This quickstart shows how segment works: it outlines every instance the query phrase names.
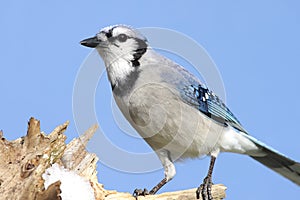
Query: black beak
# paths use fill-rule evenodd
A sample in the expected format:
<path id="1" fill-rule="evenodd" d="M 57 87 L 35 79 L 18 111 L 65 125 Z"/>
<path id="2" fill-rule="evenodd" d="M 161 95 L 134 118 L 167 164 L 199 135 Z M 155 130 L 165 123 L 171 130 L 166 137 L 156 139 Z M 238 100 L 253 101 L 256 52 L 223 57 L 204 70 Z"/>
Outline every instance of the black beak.
<path id="1" fill-rule="evenodd" d="M 100 40 L 95 36 L 95 37 L 90 38 L 82 40 L 80 43 L 80 44 L 84 46 L 93 48 L 97 47 L 97 45 L 102 41 Z"/>

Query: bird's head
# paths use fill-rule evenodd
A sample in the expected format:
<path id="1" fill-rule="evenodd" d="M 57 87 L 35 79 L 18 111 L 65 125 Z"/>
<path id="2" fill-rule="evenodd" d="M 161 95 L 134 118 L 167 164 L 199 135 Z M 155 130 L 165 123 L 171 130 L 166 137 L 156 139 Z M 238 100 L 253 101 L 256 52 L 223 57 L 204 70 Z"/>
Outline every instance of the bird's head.
<path id="1" fill-rule="evenodd" d="M 104 28 L 95 36 L 81 41 L 82 45 L 93 48 L 96 48 L 99 53 L 107 65 L 110 65 L 111 63 L 121 59 L 131 62 L 132 67 L 136 67 L 140 65 L 139 60 L 143 54 L 147 51 L 147 39 L 136 30 L 128 26 L 122 25 L 114 25 L 116 26 L 111 26 Z"/>
<path id="2" fill-rule="evenodd" d="M 140 61 L 142 57 L 146 52 L 148 47 L 146 38 L 142 35 L 136 30 L 128 26 L 122 25 L 117 25 L 104 28 L 95 36 L 81 41 L 81 45 L 88 46 L 86 47 L 96 48 L 98 52 L 104 61 L 107 69 L 109 78 L 113 88 L 118 85 L 127 81 L 128 77 L 131 77 L 133 73 L 137 72 L 140 65 Z"/>

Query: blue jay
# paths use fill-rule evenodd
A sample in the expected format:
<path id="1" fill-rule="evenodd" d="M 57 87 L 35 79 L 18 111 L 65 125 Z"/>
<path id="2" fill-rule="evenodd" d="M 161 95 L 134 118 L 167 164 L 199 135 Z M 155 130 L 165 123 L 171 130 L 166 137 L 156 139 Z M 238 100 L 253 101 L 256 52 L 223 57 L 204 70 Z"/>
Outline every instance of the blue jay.
<path id="1" fill-rule="evenodd" d="M 149 46 L 146 38 L 133 28 L 123 25 L 117 25 L 104 28 L 94 37 L 80 41 L 82 45 L 96 49 L 104 61 L 115 101 L 124 116 L 156 153 L 164 168 L 165 177 L 149 191 L 135 189 L 134 196 L 154 194 L 164 185 L 174 177 L 176 172 L 173 162 L 177 160 L 182 160 L 188 158 L 195 158 L 206 155 L 211 157 L 208 173 L 202 184 L 198 188 L 196 192 L 197 199 L 211 200 L 212 173 L 216 158 L 220 152 L 230 152 L 248 155 L 259 162 L 285 177 L 300 186 L 300 164 L 271 148 L 249 135 L 238 120 L 217 95 L 210 90 L 193 75 L 179 65 L 157 53 Z"/>

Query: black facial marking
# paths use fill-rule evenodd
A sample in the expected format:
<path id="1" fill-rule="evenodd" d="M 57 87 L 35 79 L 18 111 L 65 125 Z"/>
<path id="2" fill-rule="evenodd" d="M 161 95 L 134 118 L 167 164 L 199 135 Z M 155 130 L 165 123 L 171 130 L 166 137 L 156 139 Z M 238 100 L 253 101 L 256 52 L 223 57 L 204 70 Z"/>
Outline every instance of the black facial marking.
<path id="1" fill-rule="evenodd" d="M 111 38 L 112 37 L 112 33 L 114 28 L 112 28 L 107 32 L 105 34 L 107 38 Z"/>
<path id="2" fill-rule="evenodd" d="M 143 40 L 136 38 L 135 39 L 138 44 L 138 46 L 133 55 L 133 60 L 131 60 L 132 65 L 135 67 L 141 66 L 140 65 L 139 60 L 142 56 L 147 50 L 147 43 Z"/>

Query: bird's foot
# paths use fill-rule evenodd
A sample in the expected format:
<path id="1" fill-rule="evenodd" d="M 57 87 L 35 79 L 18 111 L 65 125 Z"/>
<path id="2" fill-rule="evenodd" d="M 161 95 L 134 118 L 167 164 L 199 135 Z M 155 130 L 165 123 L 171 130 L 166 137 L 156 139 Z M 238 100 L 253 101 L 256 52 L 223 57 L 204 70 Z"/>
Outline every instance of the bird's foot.
<path id="1" fill-rule="evenodd" d="M 206 177 L 203 181 L 204 182 L 200 185 L 201 186 L 197 188 L 196 194 L 196 198 L 198 199 L 200 198 L 200 194 L 201 194 L 202 200 L 213 200 L 212 193 L 211 195 L 212 182 L 210 177 Z"/>
<path id="2" fill-rule="evenodd" d="M 156 193 L 161 187 L 167 183 L 167 179 L 165 178 L 159 182 L 156 186 L 154 186 L 150 192 L 145 188 L 144 190 L 140 189 L 135 189 L 133 193 L 133 195 L 136 199 L 137 200 L 139 196 L 153 195 L 156 194 Z"/>
<path id="3" fill-rule="evenodd" d="M 133 193 L 133 195 L 136 199 L 140 196 L 144 196 L 152 194 L 145 188 L 143 189 L 145 190 L 139 189 L 135 189 Z"/>

